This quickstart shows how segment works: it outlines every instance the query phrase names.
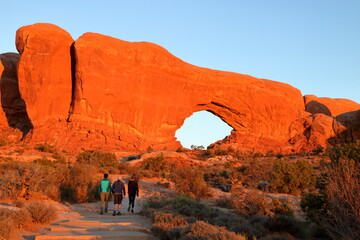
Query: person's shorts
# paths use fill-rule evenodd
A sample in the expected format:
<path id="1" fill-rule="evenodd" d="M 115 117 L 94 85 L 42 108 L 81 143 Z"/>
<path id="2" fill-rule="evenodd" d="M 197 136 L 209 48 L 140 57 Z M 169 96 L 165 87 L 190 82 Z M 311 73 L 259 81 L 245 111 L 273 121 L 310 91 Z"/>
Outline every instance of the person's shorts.
<path id="1" fill-rule="evenodd" d="M 114 204 L 121 204 L 122 200 L 122 198 L 123 198 L 121 193 L 115 193 L 114 196 Z"/>

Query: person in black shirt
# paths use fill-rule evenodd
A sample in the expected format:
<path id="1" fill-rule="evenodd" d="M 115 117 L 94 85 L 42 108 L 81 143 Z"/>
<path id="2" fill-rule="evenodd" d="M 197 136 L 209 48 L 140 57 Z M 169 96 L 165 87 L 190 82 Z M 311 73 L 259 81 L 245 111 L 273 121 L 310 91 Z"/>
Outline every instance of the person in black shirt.
<path id="1" fill-rule="evenodd" d="M 129 202 L 128 213 L 131 209 L 132 214 L 134 212 L 135 198 L 137 196 L 139 196 L 139 190 L 138 181 L 135 174 L 134 175 L 133 173 L 128 182 L 128 192 Z"/>

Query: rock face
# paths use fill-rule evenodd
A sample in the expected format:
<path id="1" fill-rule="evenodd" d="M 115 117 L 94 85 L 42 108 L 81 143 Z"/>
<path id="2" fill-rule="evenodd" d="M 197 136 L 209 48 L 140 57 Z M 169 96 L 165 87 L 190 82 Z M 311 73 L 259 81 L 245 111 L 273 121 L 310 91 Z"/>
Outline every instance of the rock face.
<path id="1" fill-rule="evenodd" d="M 300 91 L 286 84 L 260 79 L 245 75 L 202 68 L 188 64 L 175 57 L 164 49 L 154 44 L 142 42 L 138 43 L 132 43 L 94 33 L 86 33 L 77 40 L 74 45 L 76 66 L 74 99 L 70 118 L 70 122 L 96 122 L 113 129 L 118 129 L 114 136 L 121 141 L 131 141 L 135 148 L 144 149 L 148 146 L 163 147 L 172 147 L 179 146 L 174 136 L 177 129 L 181 127 L 185 119 L 194 112 L 202 110 L 210 111 L 231 126 L 238 145 L 247 149 L 277 147 L 283 146 L 288 140 L 288 126 L 303 114 L 304 106 Z"/>
<path id="2" fill-rule="evenodd" d="M 17 65 L 19 57 L 19 54 L 15 53 L 5 53 L 0 55 L 0 75 L 1 79 L 0 83 L 1 103 L 2 110 L 1 113 L 0 122 L 1 126 L 5 126 L 9 125 L 10 127 L 18 129 L 26 135 L 33 127 L 31 122 L 28 117 L 24 100 L 21 98 L 18 85 L 17 76 Z"/>
<path id="3" fill-rule="evenodd" d="M 304 98 L 305 106 L 305 110 L 313 114 L 320 113 L 322 113 L 329 116 L 335 117 L 341 114 L 348 112 L 355 111 L 360 109 L 360 104 L 357 103 L 353 101 L 346 99 L 337 99 L 327 98 L 323 97 L 319 98 L 313 95 L 305 95 Z"/>
<path id="4" fill-rule="evenodd" d="M 294 152 L 311 149 L 317 146 L 359 138 L 358 129 L 359 118 L 358 113 L 344 113 L 359 109 L 358 104 L 350 101 L 322 99 L 311 96 L 302 97 L 301 92 L 290 85 L 240 74 L 207 69 L 191 65 L 180 60 L 158 45 L 144 42 L 133 43 L 94 33 L 86 33 L 74 42 L 70 35 L 59 27 L 49 24 L 35 24 L 21 28 L 17 31 L 16 44 L 21 56 L 18 63 L 18 75 L 14 66 L 17 61 L 17 55 L 5 56 L 1 58 L 6 71 L 2 70 L 2 82 L 11 82 L 2 94 L 3 108 L 7 114 L 18 106 L 19 111 L 29 116 L 26 127 L 34 131 L 25 138 L 31 142 L 46 142 L 67 150 L 118 150 L 143 151 L 147 148 L 173 150 L 182 145 L 175 139 L 175 133 L 182 125 L 187 118 L 197 111 L 206 110 L 219 117 L 233 128 L 231 135 L 211 147 L 231 147 L 244 151 L 266 152 L 270 150 L 277 152 Z M 15 105 L 9 99 L 18 99 Z M 19 84 L 17 89 L 17 75 Z"/>
<path id="5" fill-rule="evenodd" d="M 16 34 L 16 46 L 21 56 L 19 60 L 18 69 L 18 73 L 19 87 L 22 97 L 26 103 L 28 114 L 35 128 L 49 123 L 49 121 L 66 121 L 72 96 L 72 70 L 70 50 L 73 40 L 70 34 L 55 25 L 42 23 L 21 27 Z"/>

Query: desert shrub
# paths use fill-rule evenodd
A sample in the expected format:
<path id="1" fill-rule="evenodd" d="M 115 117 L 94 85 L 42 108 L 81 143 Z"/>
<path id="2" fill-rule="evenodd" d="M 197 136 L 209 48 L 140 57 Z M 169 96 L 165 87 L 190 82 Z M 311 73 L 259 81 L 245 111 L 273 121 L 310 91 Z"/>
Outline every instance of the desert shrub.
<path id="1" fill-rule="evenodd" d="M 231 201 L 230 197 L 224 196 L 218 196 L 220 197 L 216 200 L 215 205 L 219 207 L 224 208 L 230 209 L 232 205 L 231 206 Z"/>
<path id="2" fill-rule="evenodd" d="M 329 156 L 332 162 L 336 164 L 340 160 L 347 159 L 351 159 L 356 162 L 359 163 L 360 161 L 360 140 L 357 141 L 353 143 L 336 146 L 330 149 Z"/>
<path id="3" fill-rule="evenodd" d="M 94 177 L 97 172 L 97 168 L 91 165 L 81 164 L 75 164 L 70 170 L 66 178 L 61 185 L 61 199 L 72 202 L 84 202 L 93 201 L 98 198 L 97 191 L 98 183 L 100 179 Z"/>
<path id="4" fill-rule="evenodd" d="M 154 151 L 152 147 L 150 146 L 148 146 L 146 150 L 147 153 L 150 153 Z"/>
<path id="5" fill-rule="evenodd" d="M 117 167 L 118 165 L 118 161 L 114 153 L 109 153 L 98 151 L 85 151 L 80 153 L 79 153 L 76 158 L 76 163 L 79 164 L 86 164 L 95 166 L 99 168 L 104 167 Z"/>
<path id="6" fill-rule="evenodd" d="M 183 148 L 182 147 L 178 147 L 176 150 L 176 152 L 180 152 L 178 153 L 183 152 Z"/>
<path id="7" fill-rule="evenodd" d="M 0 139 L 0 147 L 4 146 L 8 144 L 7 141 L 1 138 Z"/>
<path id="8" fill-rule="evenodd" d="M 274 161 L 272 160 L 264 159 L 260 158 L 258 159 L 252 158 L 248 160 L 247 164 L 243 166 L 237 171 L 242 172 L 243 172 L 243 177 L 244 175 L 243 181 L 247 183 L 251 188 L 257 188 L 260 181 L 261 182 L 270 182 L 271 180 L 271 174 L 273 170 L 274 165 Z"/>
<path id="9" fill-rule="evenodd" d="M 332 239 L 360 239 L 360 162 L 349 159 L 339 159 L 337 162 L 333 163 L 329 170 L 326 182 L 325 193 L 327 201 L 325 205 L 326 214 L 324 220 L 325 228 Z"/>
<path id="10" fill-rule="evenodd" d="M 54 162 L 58 164 L 66 164 L 67 162 L 66 157 L 61 154 L 57 152 L 55 152 L 52 156 L 55 160 Z"/>
<path id="11" fill-rule="evenodd" d="M 323 175 L 323 185 L 319 193 L 313 194 L 307 194 L 302 197 L 301 206 L 307 217 L 324 229 L 331 239 L 360 239 L 360 160 L 360 141 L 354 143 L 339 145 L 327 150 L 332 163 L 325 166 L 326 174 Z"/>
<path id="12" fill-rule="evenodd" d="M 213 157 L 212 151 L 209 149 L 202 151 L 201 155 L 202 156 L 200 157 L 205 159 Z"/>
<path id="13" fill-rule="evenodd" d="M 305 214 L 308 219 L 317 223 L 319 223 L 321 215 L 325 214 L 326 195 L 321 194 L 307 193 L 309 194 L 305 194 L 302 196 L 300 205 L 302 210 Z"/>
<path id="14" fill-rule="evenodd" d="M 16 231 L 17 231 L 16 227 L 13 224 L 13 216 L 15 211 L 13 211 L 6 209 L 0 209 L 0 239 L 10 239 L 10 236 Z"/>
<path id="15" fill-rule="evenodd" d="M 48 191 L 50 186 L 56 186 L 59 190 L 60 183 L 64 180 L 63 173 L 60 169 L 62 167 L 56 166 L 48 166 L 39 164 L 18 162 L 11 162 L 13 163 L 2 164 L 3 170 L 0 175 L 0 198 L 16 199 L 19 197 L 23 197 L 28 198 L 29 194 L 33 192 L 41 193 L 46 195 Z M 53 200 L 59 200 L 58 198 Z"/>
<path id="16" fill-rule="evenodd" d="M 217 149 L 214 151 L 214 155 L 217 156 L 222 156 L 230 154 L 229 153 L 229 151 L 225 149 Z"/>
<path id="17" fill-rule="evenodd" d="M 143 169 L 152 171 L 160 173 L 168 172 L 169 168 L 169 164 L 165 161 L 163 154 L 161 152 L 161 154 L 155 157 L 152 157 L 144 159 L 141 166 L 142 166 Z"/>
<path id="18" fill-rule="evenodd" d="M 188 224 L 186 220 L 178 215 L 174 215 L 173 213 L 164 213 L 158 212 L 160 213 L 156 213 L 154 217 L 154 221 L 153 225 L 154 227 L 162 230 L 163 231 L 168 231 L 173 228 L 180 227 L 186 227 Z"/>
<path id="19" fill-rule="evenodd" d="M 226 238 L 215 238 L 219 235 L 213 235 L 208 238 L 202 238 L 186 233 L 190 233 L 189 226 L 199 221 L 205 221 L 215 228 L 221 227 L 226 230 L 237 234 L 241 236 L 246 236 L 250 239 L 262 239 L 267 236 L 271 236 L 272 233 L 281 232 L 281 235 L 291 234 L 292 238 L 301 239 L 309 239 L 314 236 L 314 227 L 307 223 L 299 221 L 290 216 L 275 215 L 274 217 L 255 215 L 247 217 L 242 216 L 230 211 L 226 211 L 212 207 L 193 198 L 185 196 L 177 196 L 171 199 L 167 198 L 153 198 L 144 205 L 142 212 L 153 218 L 157 215 L 159 211 L 166 214 L 161 215 L 164 223 L 168 215 L 169 221 L 179 215 L 183 219 L 189 224 L 186 228 L 182 227 L 176 227 L 169 229 L 166 233 L 162 232 L 163 239 L 228 239 Z M 212 231 L 208 225 L 210 233 Z M 163 225 L 165 229 L 166 224 Z"/>
<path id="20" fill-rule="evenodd" d="M 56 149 L 54 148 L 55 147 L 46 143 L 38 143 L 34 148 L 34 149 L 39 151 L 42 152 L 55 153 L 56 151 Z"/>
<path id="21" fill-rule="evenodd" d="M 208 240 L 247 240 L 247 236 L 237 234 L 233 232 L 228 231 L 225 227 L 221 227 L 212 225 L 203 221 L 196 221 L 195 223 L 191 224 L 187 227 L 184 230 L 184 236 L 180 239 L 189 240 L 201 239 Z"/>
<path id="22" fill-rule="evenodd" d="M 24 207 L 25 205 L 24 201 L 20 200 L 14 200 L 12 204 L 14 206 L 20 208 Z"/>
<path id="23" fill-rule="evenodd" d="M 35 223 L 44 225 L 49 224 L 54 221 L 57 217 L 57 214 L 55 209 L 53 206 L 49 205 L 39 202 L 34 202 L 29 204 L 26 208 L 30 215 L 33 222 Z"/>
<path id="24" fill-rule="evenodd" d="M 294 216 L 294 212 L 291 206 L 287 203 L 282 200 L 278 199 L 273 199 L 272 202 L 272 207 L 271 211 L 279 215 Z"/>
<path id="25" fill-rule="evenodd" d="M 54 166 L 55 164 L 55 162 L 54 162 L 49 159 L 45 157 L 40 158 L 36 159 L 33 161 L 35 163 L 44 165 L 49 166 Z"/>
<path id="26" fill-rule="evenodd" d="M 283 233 L 290 233 L 291 235 L 296 237 L 296 239 L 308 239 L 312 237 L 314 229 L 308 223 L 298 220 L 291 216 L 279 215 L 275 215 L 274 217 L 270 218 L 269 217 L 267 222 L 266 220 L 265 226 L 269 229 L 270 232 Z"/>
<path id="27" fill-rule="evenodd" d="M 261 194 L 259 194 L 255 191 L 250 191 L 248 192 L 240 192 L 232 193 L 230 199 L 232 208 L 236 210 L 236 212 L 244 216 L 261 215 L 270 215 L 270 211 L 272 208 L 272 202 L 270 201 Z"/>
<path id="28" fill-rule="evenodd" d="M 208 197 L 212 196 L 212 194 L 211 190 L 204 180 L 203 176 L 203 172 L 199 169 L 195 169 L 188 167 L 181 167 L 171 172 L 169 177 L 171 181 L 175 182 L 175 188 L 178 193 L 184 195 L 188 194 L 189 196 L 196 197 Z"/>
<path id="29" fill-rule="evenodd" d="M 307 189 L 313 188 L 315 185 L 316 179 L 313 173 L 312 167 L 308 163 L 304 161 L 300 160 L 295 163 L 290 163 L 284 160 L 277 160 L 274 166 L 274 169 L 271 175 L 271 185 L 272 189 L 278 192 L 283 193 L 298 194 L 303 191 Z"/>

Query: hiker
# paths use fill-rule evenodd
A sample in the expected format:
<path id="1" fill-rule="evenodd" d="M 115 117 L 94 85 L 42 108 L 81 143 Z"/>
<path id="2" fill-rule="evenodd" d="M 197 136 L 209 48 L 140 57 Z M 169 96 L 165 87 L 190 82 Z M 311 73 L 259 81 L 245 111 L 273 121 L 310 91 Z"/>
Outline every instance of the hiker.
<path id="1" fill-rule="evenodd" d="M 140 195 L 139 194 L 138 182 L 135 173 L 134 175 L 133 173 L 128 182 L 128 195 L 129 201 L 128 211 L 129 213 L 131 207 L 131 212 L 134 213 L 135 197 Z"/>
<path id="2" fill-rule="evenodd" d="M 125 190 L 125 186 L 120 177 L 118 177 L 118 180 L 113 183 L 112 186 L 112 191 L 114 198 L 114 209 L 113 216 L 117 215 L 121 215 L 121 211 L 120 213 L 121 207 L 121 203 L 123 198 L 126 194 Z M 117 209 L 117 214 L 116 212 Z"/>
<path id="3" fill-rule="evenodd" d="M 104 212 L 104 204 L 105 206 L 105 213 L 107 213 L 108 208 L 108 204 L 109 196 L 111 189 L 111 184 L 110 180 L 106 179 L 108 178 L 108 174 L 104 174 L 104 179 L 100 181 L 100 185 L 98 189 L 98 190 L 100 194 L 100 201 L 101 199 L 100 206 L 100 214 L 103 214 Z"/>

